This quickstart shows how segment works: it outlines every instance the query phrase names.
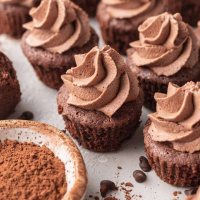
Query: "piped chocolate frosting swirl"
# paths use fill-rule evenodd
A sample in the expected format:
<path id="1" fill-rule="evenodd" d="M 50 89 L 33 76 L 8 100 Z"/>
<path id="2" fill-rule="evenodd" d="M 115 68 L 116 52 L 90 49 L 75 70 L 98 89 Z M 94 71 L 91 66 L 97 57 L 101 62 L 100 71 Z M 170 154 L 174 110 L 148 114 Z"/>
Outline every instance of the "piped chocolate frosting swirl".
<path id="1" fill-rule="evenodd" d="M 24 25 L 25 28 L 29 30 L 29 34 L 26 40 L 27 44 L 33 47 L 41 47 L 51 52 L 56 53 L 62 53 L 67 51 L 75 47 L 81 47 L 89 41 L 91 33 L 90 31 L 89 20 L 87 14 L 81 9 L 70 1 L 68 0 L 43 0 L 39 6 L 39 7 L 31 9 L 30 14 L 33 19 L 33 21 Z"/>
<path id="2" fill-rule="evenodd" d="M 162 14 L 148 19 L 138 28 L 140 37 L 139 41 L 132 42 L 130 45 L 134 50 L 131 58 L 137 67 L 145 67 L 151 69 L 155 74 L 160 75 L 170 76 L 175 74 L 183 68 L 191 68 L 197 64 L 199 56 L 199 50 L 196 37 L 193 31 L 187 24 L 182 21 L 182 17 L 178 14 L 173 15 L 168 13 L 164 13 Z"/>
<path id="3" fill-rule="evenodd" d="M 170 142 L 173 146 L 174 149 L 179 151 L 193 153 L 200 150 L 200 97 L 200 83 L 189 82 L 180 88 L 179 86 L 169 83 L 167 94 L 159 93 L 155 93 L 155 99 L 157 103 L 156 113 L 150 114 L 149 117 L 152 123 L 149 129 L 149 133 L 154 141 L 163 142 Z"/>
<path id="4" fill-rule="evenodd" d="M 137 78 L 133 73 L 127 66 L 123 58 L 113 49 L 106 45 L 103 49 L 99 49 L 98 47 L 94 47 L 91 51 L 83 55 L 79 55 L 75 56 L 77 67 L 68 70 L 66 74 L 62 76 L 64 83 L 69 94 L 69 97 L 67 103 L 87 110 L 96 110 L 102 112 L 107 116 L 112 117 L 120 108 L 124 103 L 132 101 L 136 99 L 139 94 L 139 90 Z"/>

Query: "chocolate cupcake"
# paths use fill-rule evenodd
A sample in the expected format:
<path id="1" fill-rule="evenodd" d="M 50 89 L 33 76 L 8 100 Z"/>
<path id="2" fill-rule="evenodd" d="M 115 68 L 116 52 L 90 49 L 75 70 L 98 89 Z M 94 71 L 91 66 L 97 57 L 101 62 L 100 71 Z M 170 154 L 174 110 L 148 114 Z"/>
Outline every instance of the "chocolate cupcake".
<path id="1" fill-rule="evenodd" d="M 157 108 L 155 113 L 149 115 L 149 119 L 144 130 L 144 140 L 146 152 L 150 165 L 161 179 L 166 182 L 173 185 L 186 187 L 200 185 L 200 123 L 199 125 L 200 117 L 200 82 L 195 83 L 193 82 L 189 82 L 182 87 L 169 83 L 167 94 L 161 93 L 156 93 L 155 97 L 157 104 Z"/>
<path id="2" fill-rule="evenodd" d="M 11 36 L 11 37 L 20 38 L 24 32 L 26 30 L 21 26 L 25 23 L 29 21 L 30 21 L 29 11 L 31 7 L 36 5 L 37 3 L 36 1 L 32 0 L 0 0 L 0 34 L 7 34 Z"/>
<path id="3" fill-rule="evenodd" d="M 14 69 L 10 60 L 1 52 L 0 53 L 0 120 L 4 119 L 14 112 L 14 110 L 17 104 L 19 103 L 21 94 L 20 92 L 20 88 L 19 83 L 17 79 L 15 70 Z"/>
<path id="4" fill-rule="evenodd" d="M 86 13 L 80 8 L 71 2 L 67 0 L 53 1 L 55 0 L 43 0 L 39 6 L 40 7 L 34 8 L 30 11 L 30 15 L 33 17 L 33 21 L 24 25 L 24 27 L 29 30 L 23 35 L 22 40 L 22 48 L 25 55 L 28 59 L 32 65 L 36 72 L 39 78 L 48 86 L 52 88 L 59 89 L 62 84 L 61 75 L 65 73 L 69 69 L 75 66 L 75 62 L 74 57 L 75 54 L 81 54 L 85 53 L 98 44 L 98 37 L 94 30 L 89 26 L 89 20 Z"/>
<path id="5" fill-rule="evenodd" d="M 126 65 L 122 57 L 113 49 L 106 45 L 101 51 L 98 47 L 94 47 L 91 51 L 84 55 L 76 55 L 76 61 L 77 67 L 67 71 L 66 75 L 62 76 L 64 83 L 58 94 L 58 112 L 62 115 L 66 125 L 66 128 L 73 137 L 84 147 L 92 151 L 103 152 L 114 151 L 118 149 L 123 141 L 128 138 L 133 134 L 139 123 L 143 101 L 143 96 L 138 86 L 138 82 L 136 77 L 130 69 Z"/>
<path id="6" fill-rule="evenodd" d="M 72 0 L 72 1 L 83 9 L 90 17 L 94 17 L 96 14 L 96 12 L 97 6 L 100 0 Z"/>
<path id="7" fill-rule="evenodd" d="M 146 1 L 140 0 L 102 0 L 98 7 L 97 14 L 97 18 L 100 24 L 101 32 L 102 32 L 102 36 L 106 44 L 108 44 L 114 48 L 122 54 L 126 54 L 126 51 L 131 41 L 138 40 L 138 26 L 142 23 L 149 17 L 157 15 L 169 10 L 173 12 L 179 10 L 180 5 L 180 1 L 173 1 L 173 3 L 169 3 L 173 0 L 150 0 Z"/>
<path id="8" fill-rule="evenodd" d="M 137 73 L 140 84 L 143 89 L 145 98 L 145 106 L 155 111 L 155 103 L 154 96 L 155 92 L 161 92 L 166 93 L 169 82 L 171 82 L 181 86 L 190 81 L 196 81 L 200 80 L 200 73 L 199 50 L 197 39 L 191 27 L 182 21 L 182 17 L 178 14 L 173 15 L 168 13 L 163 13 L 163 14 L 149 18 L 138 28 L 140 36 L 140 40 L 130 43 L 131 48 L 128 51 L 128 65 L 132 67 Z"/>
<path id="9" fill-rule="evenodd" d="M 181 14 L 182 14 L 184 21 L 188 23 L 193 26 L 196 26 L 198 21 L 199 19 L 200 21 L 200 1 L 198 0 L 181 0 L 182 4 Z"/>

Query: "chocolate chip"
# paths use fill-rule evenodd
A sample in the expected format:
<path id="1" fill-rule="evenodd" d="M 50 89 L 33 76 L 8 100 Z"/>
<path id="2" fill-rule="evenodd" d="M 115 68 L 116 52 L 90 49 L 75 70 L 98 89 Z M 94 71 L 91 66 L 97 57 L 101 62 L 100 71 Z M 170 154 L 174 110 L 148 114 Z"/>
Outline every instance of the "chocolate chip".
<path id="1" fill-rule="evenodd" d="M 146 157 L 142 156 L 139 158 L 140 162 L 139 165 L 141 169 L 145 172 L 150 172 L 151 171 L 151 167 Z"/>
<path id="2" fill-rule="evenodd" d="M 120 166 L 116 167 L 120 170 L 123 168 Z"/>
<path id="3" fill-rule="evenodd" d="M 137 170 L 133 172 L 133 176 L 136 182 L 141 183 L 145 182 L 147 178 L 145 173 L 144 172 L 140 170 Z"/>
<path id="4" fill-rule="evenodd" d="M 25 111 L 27 112 L 23 112 L 21 116 L 20 115 L 19 119 L 26 120 L 32 120 L 34 117 L 33 113 L 29 111 Z"/>
<path id="5" fill-rule="evenodd" d="M 192 195 L 196 194 L 198 188 L 196 187 L 194 188 L 192 188 L 184 191 L 185 195 L 189 196 Z"/>
<path id="6" fill-rule="evenodd" d="M 109 180 L 103 180 L 102 182 L 101 180 L 100 187 L 100 192 L 102 197 L 106 197 L 107 193 L 111 191 L 116 190 L 118 189 L 115 184 L 115 183 Z"/>

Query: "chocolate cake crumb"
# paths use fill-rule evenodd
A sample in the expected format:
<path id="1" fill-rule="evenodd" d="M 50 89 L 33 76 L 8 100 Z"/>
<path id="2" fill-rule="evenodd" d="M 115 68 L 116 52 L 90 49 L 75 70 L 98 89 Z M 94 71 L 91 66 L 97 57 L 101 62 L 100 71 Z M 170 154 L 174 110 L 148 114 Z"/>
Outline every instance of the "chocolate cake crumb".
<path id="1" fill-rule="evenodd" d="M 179 191 L 174 191 L 173 194 L 174 197 L 176 197 L 182 193 Z"/>
<path id="2" fill-rule="evenodd" d="M 132 199 L 137 200 L 142 198 L 142 195 L 133 194 L 132 197 Z"/>
<path id="3" fill-rule="evenodd" d="M 133 184 L 130 182 L 128 182 L 124 184 L 126 185 L 124 186 L 129 187 L 133 187 Z"/>
<path id="4" fill-rule="evenodd" d="M 133 176 L 136 182 L 141 183 L 145 182 L 147 178 L 146 174 L 142 171 L 141 170 L 137 170 L 133 172 Z"/>
<path id="5" fill-rule="evenodd" d="M 109 180 L 103 180 L 102 182 L 101 180 L 100 187 L 100 192 L 102 197 L 106 197 L 107 193 L 111 191 L 118 190 L 118 189 L 115 184 L 115 183 Z"/>
<path id="6" fill-rule="evenodd" d="M 125 185 L 128 184 L 123 182 L 121 184 L 121 189 L 124 193 L 124 199 L 127 200 L 131 200 L 132 199 L 131 196 L 132 189 L 128 189 L 125 187 L 130 187 Z"/>
<path id="7" fill-rule="evenodd" d="M 178 196 L 178 192 L 176 191 L 174 191 L 173 194 L 174 196 Z"/>

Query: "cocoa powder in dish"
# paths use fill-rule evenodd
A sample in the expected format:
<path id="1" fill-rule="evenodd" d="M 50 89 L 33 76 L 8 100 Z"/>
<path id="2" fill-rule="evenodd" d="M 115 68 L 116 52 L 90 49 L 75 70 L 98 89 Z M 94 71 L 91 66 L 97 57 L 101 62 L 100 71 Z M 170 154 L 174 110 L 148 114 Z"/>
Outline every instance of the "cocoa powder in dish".
<path id="1" fill-rule="evenodd" d="M 0 195 L 1 199 L 18 200 L 61 200 L 65 193 L 66 193 L 67 185 L 65 177 L 65 168 L 63 163 L 59 159 L 55 157 L 54 153 L 44 146 L 40 147 L 32 143 L 21 143 L 14 141 L 7 140 L 3 142 L 0 142 Z"/>

